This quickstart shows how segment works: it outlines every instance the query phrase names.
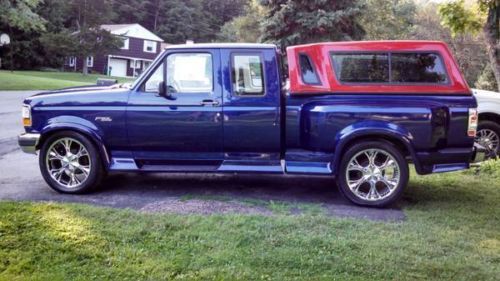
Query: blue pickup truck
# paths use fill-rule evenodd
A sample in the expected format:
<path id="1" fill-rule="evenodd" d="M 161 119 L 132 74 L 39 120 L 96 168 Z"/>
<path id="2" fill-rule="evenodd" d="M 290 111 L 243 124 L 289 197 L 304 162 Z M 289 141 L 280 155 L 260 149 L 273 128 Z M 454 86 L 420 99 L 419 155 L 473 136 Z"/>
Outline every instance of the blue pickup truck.
<path id="1" fill-rule="evenodd" d="M 80 87 L 40 93 L 25 100 L 22 111 L 25 133 L 19 136 L 19 144 L 25 153 L 39 153 L 39 164 L 43 177 L 50 187 L 62 193 L 83 193 L 94 189 L 108 172 L 118 171 L 143 172 L 201 172 L 206 173 L 239 172 L 320 175 L 335 177 L 339 188 L 348 199 L 359 205 L 382 207 L 392 203 L 401 196 L 409 177 L 408 163 L 412 161 L 418 174 L 453 171 L 467 168 L 476 154 L 473 144 L 477 125 L 476 102 L 445 43 L 423 41 L 380 41 L 323 43 L 289 47 L 285 58 L 273 44 L 193 44 L 168 47 L 131 86 L 115 85 L 107 87 Z"/>

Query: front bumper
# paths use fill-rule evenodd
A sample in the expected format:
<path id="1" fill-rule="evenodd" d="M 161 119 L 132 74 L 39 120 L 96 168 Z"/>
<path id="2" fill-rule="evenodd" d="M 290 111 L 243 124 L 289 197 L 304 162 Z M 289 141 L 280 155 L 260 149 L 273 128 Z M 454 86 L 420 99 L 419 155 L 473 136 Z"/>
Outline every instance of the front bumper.
<path id="1" fill-rule="evenodd" d="M 37 147 L 40 139 L 40 134 L 26 133 L 24 133 L 18 136 L 18 143 L 24 153 L 36 154 Z"/>

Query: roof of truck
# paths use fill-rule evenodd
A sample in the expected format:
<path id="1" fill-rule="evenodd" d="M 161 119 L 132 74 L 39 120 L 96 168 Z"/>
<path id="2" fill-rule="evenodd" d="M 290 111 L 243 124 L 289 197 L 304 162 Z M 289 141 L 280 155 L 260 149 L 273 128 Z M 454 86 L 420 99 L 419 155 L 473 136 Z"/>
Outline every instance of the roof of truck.
<path id="1" fill-rule="evenodd" d="M 214 49 L 219 48 L 226 48 L 249 49 L 262 49 L 277 48 L 277 46 L 272 44 L 250 43 L 197 43 L 195 44 L 188 44 L 170 45 L 165 48 L 168 49 L 180 49 L 203 48 L 210 48 Z"/>
<path id="2" fill-rule="evenodd" d="M 409 49 L 413 50 L 422 48 L 423 49 L 435 48 L 437 46 L 447 46 L 444 42 L 439 41 L 419 40 L 383 40 L 379 41 L 350 41 L 328 42 L 315 43 L 309 44 L 297 45 L 288 47 L 288 49 L 300 49 L 304 48 L 327 47 L 338 47 L 336 48 L 346 47 L 353 50 L 361 50 L 368 49 L 372 51 L 375 50 L 396 50 Z"/>

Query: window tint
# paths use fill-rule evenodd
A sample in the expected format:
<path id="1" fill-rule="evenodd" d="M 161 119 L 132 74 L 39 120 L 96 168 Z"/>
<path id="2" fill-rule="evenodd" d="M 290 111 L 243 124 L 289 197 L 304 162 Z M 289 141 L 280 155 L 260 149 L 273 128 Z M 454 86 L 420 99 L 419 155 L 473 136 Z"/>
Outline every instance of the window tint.
<path id="1" fill-rule="evenodd" d="M 346 82 L 351 83 L 351 82 L 362 83 L 374 83 L 389 82 L 389 62 L 387 54 L 365 53 L 358 54 L 332 54 L 332 57 L 337 78 L 342 82 Z"/>
<path id="2" fill-rule="evenodd" d="M 180 93 L 203 93 L 212 92 L 213 86 L 213 73 L 212 58 L 211 54 L 203 53 L 181 53 L 177 54 L 172 54 L 167 57 L 167 88 Z"/>
<path id="3" fill-rule="evenodd" d="M 392 79 L 393 82 L 422 83 L 447 83 L 447 76 L 441 59 L 438 55 L 430 53 L 392 53 L 391 57 Z"/>
<path id="4" fill-rule="evenodd" d="M 260 55 L 234 55 L 233 59 L 232 72 L 232 78 L 233 90 L 235 94 L 244 96 L 245 95 L 264 95 L 263 76 L 263 67 Z"/>
<path id="5" fill-rule="evenodd" d="M 320 82 L 317 76 L 310 60 L 308 56 L 303 54 L 299 55 L 299 61 L 302 79 L 304 83 L 309 84 L 320 84 Z"/>
<path id="6" fill-rule="evenodd" d="M 147 92 L 158 93 L 159 91 L 159 85 L 164 79 L 164 65 L 162 64 L 157 67 L 157 68 L 144 84 L 144 91 Z"/>

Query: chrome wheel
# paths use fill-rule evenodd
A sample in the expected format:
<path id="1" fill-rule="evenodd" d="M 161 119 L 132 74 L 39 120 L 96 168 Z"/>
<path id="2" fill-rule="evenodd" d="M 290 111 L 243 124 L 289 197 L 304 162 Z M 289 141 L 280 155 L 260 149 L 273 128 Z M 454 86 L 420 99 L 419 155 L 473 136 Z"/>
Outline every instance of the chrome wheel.
<path id="1" fill-rule="evenodd" d="M 494 131 L 490 129 L 484 128 L 485 129 L 480 129 L 477 133 L 475 141 L 482 146 L 488 150 L 487 155 L 490 157 L 494 157 L 498 151 L 500 143 L 500 136 Z"/>
<path id="2" fill-rule="evenodd" d="M 349 188 L 358 198 L 369 201 L 377 201 L 382 200 L 388 197 L 396 190 L 401 178 L 401 170 L 397 162 L 393 156 L 387 152 L 381 149 L 366 149 L 354 155 L 349 161 L 346 171 L 346 181 Z"/>
<path id="3" fill-rule="evenodd" d="M 46 166 L 50 176 L 61 185 L 69 189 L 73 189 L 78 187 L 86 181 L 89 176 L 91 169 L 91 159 L 86 147 L 80 142 L 72 138 L 67 137 L 56 140 L 48 149 L 46 155 Z"/>

